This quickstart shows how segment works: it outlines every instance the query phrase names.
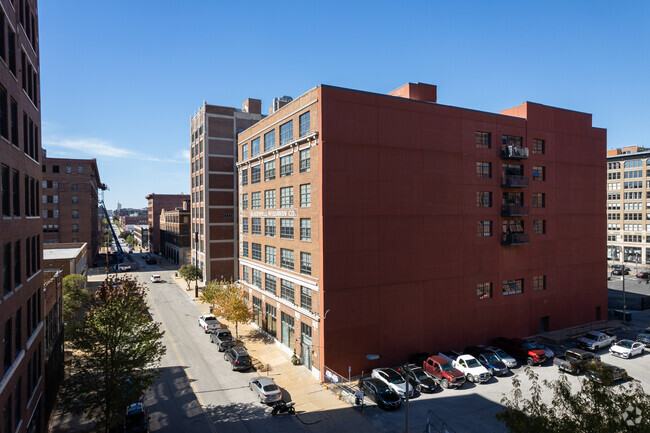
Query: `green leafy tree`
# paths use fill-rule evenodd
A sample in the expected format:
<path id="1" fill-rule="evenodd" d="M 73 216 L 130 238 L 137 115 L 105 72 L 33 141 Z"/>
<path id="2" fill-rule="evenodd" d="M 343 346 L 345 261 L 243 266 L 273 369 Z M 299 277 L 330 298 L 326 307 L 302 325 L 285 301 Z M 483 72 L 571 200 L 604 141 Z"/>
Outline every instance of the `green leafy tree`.
<path id="1" fill-rule="evenodd" d="M 186 282 L 188 287 L 187 290 L 191 290 L 191 282 L 203 278 L 201 269 L 191 264 L 188 264 L 181 267 L 178 272 L 179 276 Z"/>
<path id="2" fill-rule="evenodd" d="M 130 232 L 129 234 L 126 238 L 126 242 L 131 245 L 134 245 L 135 240 L 132 234 Z"/>
<path id="3" fill-rule="evenodd" d="M 77 318 L 78 313 L 83 304 L 89 301 L 90 297 L 90 293 L 85 289 L 84 284 L 86 281 L 86 277 L 78 274 L 72 274 L 63 278 L 63 319 L 67 326 L 72 321 Z"/>
<path id="4" fill-rule="evenodd" d="M 213 310 L 216 315 L 223 317 L 227 320 L 235 323 L 235 337 L 238 338 L 238 323 L 249 323 L 252 319 L 252 313 L 249 309 L 243 297 L 243 293 L 232 280 L 228 281 L 222 281 L 218 282 L 218 288 L 216 292 L 214 306 Z"/>
<path id="5" fill-rule="evenodd" d="M 163 333 L 159 323 L 153 321 L 148 310 L 145 287 L 132 278 L 108 278 L 94 294 L 80 327 L 67 334 L 73 353 L 60 395 L 61 404 L 67 412 L 82 413 L 95 420 L 106 431 L 120 423 L 126 406 L 139 399 L 143 392 L 151 386 L 159 373 L 157 369 L 166 350 L 162 342 Z"/>
<path id="6" fill-rule="evenodd" d="M 127 230 L 123 230 L 125 231 L 120 232 L 119 237 L 128 241 L 127 239 L 130 235 L 131 237 L 131 232 Z"/>
<path id="7" fill-rule="evenodd" d="M 526 367 L 525 374 L 530 382 L 530 398 L 523 398 L 522 384 L 518 374 L 513 379 L 513 389 L 511 397 L 504 396 L 501 401 L 507 410 L 496 415 L 497 419 L 505 424 L 512 433 L 532 432 L 545 433 L 567 432 L 578 433 L 641 432 L 650 432 L 650 400 L 638 381 L 632 380 L 617 386 L 611 386 L 613 381 L 611 372 L 601 368 L 601 364 L 594 364 L 586 367 L 599 381 L 584 379 L 580 380 L 581 388 L 577 393 L 573 391 L 566 375 L 561 373 L 559 379 L 552 381 L 544 380 L 540 382 L 538 376 L 530 367 Z M 551 391 L 553 397 L 549 405 L 542 397 L 542 385 Z"/>
<path id="8" fill-rule="evenodd" d="M 211 310 L 214 311 L 216 303 L 222 287 L 224 282 L 214 280 L 204 287 L 199 298 L 200 301 L 211 306 Z"/>

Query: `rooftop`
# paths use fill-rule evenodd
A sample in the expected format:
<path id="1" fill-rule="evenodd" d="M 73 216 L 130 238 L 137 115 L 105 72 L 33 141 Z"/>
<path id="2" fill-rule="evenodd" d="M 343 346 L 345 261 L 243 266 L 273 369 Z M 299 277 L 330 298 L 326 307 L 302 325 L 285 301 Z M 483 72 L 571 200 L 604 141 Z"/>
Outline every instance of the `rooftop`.
<path id="1" fill-rule="evenodd" d="M 43 256 L 44 260 L 70 259 L 76 258 L 80 253 L 83 249 L 83 245 L 82 247 L 64 248 L 50 248 L 44 247 L 43 252 Z"/>

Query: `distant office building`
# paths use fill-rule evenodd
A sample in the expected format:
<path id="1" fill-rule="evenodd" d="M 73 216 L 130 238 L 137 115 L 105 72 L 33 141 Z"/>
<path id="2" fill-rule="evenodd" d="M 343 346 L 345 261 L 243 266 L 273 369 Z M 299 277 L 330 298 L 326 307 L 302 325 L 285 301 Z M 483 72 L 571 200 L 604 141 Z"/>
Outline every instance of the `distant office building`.
<path id="1" fill-rule="evenodd" d="M 44 391 L 43 368 L 44 353 L 43 306 L 43 274 L 41 266 L 43 230 L 41 216 L 41 187 L 42 173 L 40 72 L 37 0 L 11 1 L 2 0 L 0 11 L 0 131 L 0 262 L 2 266 L 0 282 L 3 292 L 0 302 L 0 334 L 2 338 L 0 357 L 3 361 L 0 371 L 0 430 L 14 433 L 45 432 L 43 396 Z"/>
<path id="2" fill-rule="evenodd" d="M 622 260 L 632 263 L 641 263 L 650 264 L 650 208 L 650 149 L 637 146 L 626 146 L 618 149 L 607 151 L 607 256 L 608 260 L 618 262 Z"/>
<path id="3" fill-rule="evenodd" d="M 149 247 L 150 251 L 157 254 L 161 251 L 160 234 L 160 229 L 159 225 L 160 221 L 160 214 L 163 209 L 174 209 L 177 207 L 182 207 L 184 200 L 189 200 L 191 196 L 184 194 L 156 194 L 152 193 L 145 197 L 148 201 L 148 214 L 149 236 Z"/>
<path id="4" fill-rule="evenodd" d="M 148 225 L 135 225 L 134 228 L 134 234 L 135 244 L 142 248 L 147 248 L 149 244 L 149 230 Z"/>
<path id="5" fill-rule="evenodd" d="M 182 207 L 171 210 L 163 210 L 160 215 L 161 255 L 177 265 L 184 265 L 190 263 L 190 200 L 184 200 Z"/>
<path id="6" fill-rule="evenodd" d="M 120 226 L 122 230 L 132 230 L 134 226 L 139 225 L 147 225 L 148 219 L 146 215 L 144 216 L 120 216 L 119 220 L 120 222 Z"/>
<path id="7" fill-rule="evenodd" d="M 88 244 L 89 260 L 93 261 L 98 254 L 102 235 L 101 223 L 98 210 L 98 190 L 107 188 L 101 182 L 98 170 L 96 159 L 76 159 L 43 157 L 42 210 L 44 243 L 63 243 L 80 242 Z"/>
<path id="8" fill-rule="evenodd" d="M 381 354 L 402 361 L 410 354 L 489 343 L 496 336 L 524 337 L 607 318 L 607 291 L 605 275 L 605 166 L 606 130 L 592 127 L 592 115 L 528 102 L 498 114 L 437 104 L 437 87 L 425 84 L 408 84 L 387 95 L 319 85 L 238 135 L 239 214 L 239 280 L 249 297 L 256 325 L 278 340 L 289 354 L 295 350 L 315 376 L 322 378 L 328 368 L 347 376 L 349 366 L 353 375 L 390 363 L 365 359 L 367 354 Z"/>
<path id="9" fill-rule="evenodd" d="M 148 215 L 148 209 L 146 208 L 139 209 L 129 208 L 121 208 L 121 209 L 113 211 L 110 213 L 118 217 L 125 216 L 143 216 L 146 218 Z"/>
<path id="10" fill-rule="evenodd" d="M 242 105 L 242 110 L 230 107 L 203 104 L 191 119 L 191 174 L 192 220 L 191 224 L 192 244 L 192 263 L 196 263 L 203 271 L 205 281 L 222 278 L 235 278 L 237 274 L 237 227 L 236 223 L 237 201 L 237 183 L 235 178 L 236 142 L 238 134 L 263 118 L 261 111 L 261 101 L 256 99 L 247 99 Z M 195 232 L 199 243 L 194 242 Z"/>

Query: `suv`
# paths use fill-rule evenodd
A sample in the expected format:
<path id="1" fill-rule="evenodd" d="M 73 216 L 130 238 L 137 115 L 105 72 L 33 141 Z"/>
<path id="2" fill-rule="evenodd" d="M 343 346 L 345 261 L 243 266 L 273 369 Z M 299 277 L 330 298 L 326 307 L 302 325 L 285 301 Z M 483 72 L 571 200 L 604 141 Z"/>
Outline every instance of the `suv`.
<path id="1" fill-rule="evenodd" d="M 641 331 L 637 334 L 636 341 L 643 343 L 646 347 L 650 348 L 650 327 L 649 327 L 644 330 Z"/>
<path id="2" fill-rule="evenodd" d="M 537 349 L 530 343 L 520 339 L 508 339 L 503 337 L 499 337 L 493 340 L 492 344 L 505 350 L 516 358 L 526 362 L 527 365 L 542 365 L 546 360 L 545 350 Z"/>
<path id="3" fill-rule="evenodd" d="M 252 361 L 250 356 L 244 347 L 237 346 L 229 349 L 225 351 L 224 355 L 224 359 L 230 363 L 232 370 L 246 370 L 252 368 Z"/>
<path id="4" fill-rule="evenodd" d="M 471 346 L 465 349 L 465 353 L 473 356 L 489 371 L 492 376 L 500 376 L 505 374 L 509 371 L 505 363 L 494 353 L 483 348 L 475 346 Z"/>
<path id="5" fill-rule="evenodd" d="M 124 428 L 125 433 L 149 432 L 149 417 L 147 413 L 146 406 L 140 401 L 139 401 L 128 406 L 126 410 Z"/>

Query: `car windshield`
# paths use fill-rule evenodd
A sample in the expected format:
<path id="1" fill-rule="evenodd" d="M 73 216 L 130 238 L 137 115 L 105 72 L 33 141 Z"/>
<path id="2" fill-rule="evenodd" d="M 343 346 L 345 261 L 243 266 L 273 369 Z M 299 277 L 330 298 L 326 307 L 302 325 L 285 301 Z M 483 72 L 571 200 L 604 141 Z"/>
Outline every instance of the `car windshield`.
<path id="1" fill-rule="evenodd" d="M 598 339 L 598 335 L 593 333 L 586 333 L 584 337 L 585 338 L 590 340 L 594 340 Z"/>
<path id="2" fill-rule="evenodd" d="M 535 349 L 535 345 L 534 347 L 531 343 L 524 343 L 522 346 L 524 349 L 529 350 Z"/>
<path id="3" fill-rule="evenodd" d="M 479 367 L 481 366 L 479 362 L 475 359 L 467 359 L 467 366 L 470 368 L 474 368 Z"/>
<path id="4" fill-rule="evenodd" d="M 493 364 L 499 362 L 499 360 L 497 356 L 491 353 L 484 353 L 483 356 L 487 362 Z"/>
<path id="5" fill-rule="evenodd" d="M 501 358 L 505 358 L 509 357 L 504 351 L 500 349 L 494 352 Z"/>
<path id="6" fill-rule="evenodd" d="M 425 380 L 429 378 L 429 375 L 420 368 L 416 368 L 418 369 L 412 369 L 411 371 L 415 377 L 417 379 L 421 381 Z"/>
<path id="7" fill-rule="evenodd" d="M 446 364 L 442 364 L 441 367 L 442 371 L 453 371 L 454 369 L 454 368 L 451 363 L 444 363 Z"/>
<path id="8" fill-rule="evenodd" d="M 270 385 L 265 385 L 263 388 L 264 391 L 267 392 L 278 391 L 279 389 L 277 385 L 273 384 L 268 384 Z"/>
<path id="9" fill-rule="evenodd" d="M 377 385 L 377 393 L 382 396 L 391 395 L 393 394 L 393 392 L 388 386 L 381 384 L 383 385 Z"/>
<path id="10" fill-rule="evenodd" d="M 633 342 L 628 340 L 621 340 L 615 345 L 625 348 L 631 348 Z"/>
<path id="11" fill-rule="evenodd" d="M 401 384 L 405 382 L 404 380 L 398 373 L 391 370 L 384 370 L 384 372 L 388 381 L 393 384 Z"/>

